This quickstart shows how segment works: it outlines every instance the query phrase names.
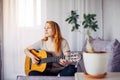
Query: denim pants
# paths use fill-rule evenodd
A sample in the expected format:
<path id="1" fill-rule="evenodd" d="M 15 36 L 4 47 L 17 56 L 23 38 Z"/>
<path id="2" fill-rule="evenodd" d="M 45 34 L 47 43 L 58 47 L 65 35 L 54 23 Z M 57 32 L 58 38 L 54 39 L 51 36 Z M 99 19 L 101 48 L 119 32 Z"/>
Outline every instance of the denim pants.
<path id="1" fill-rule="evenodd" d="M 48 73 L 44 73 L 43 71 L 43 73 L 36 71 L 31 71 L 29 74 L 29 76 L 58 76 L 56 75 L 65 76 L 74 76 L 74 75 L 77 70 L 75 67 L 75 65 L 70 65 L 66 67 L 58 73 L 50 73 L 52 72 Z"/>
<path id="2" fill-rule="evenodd" d="M 74 76 L 74 75 L 77 70 L 77 68 L 75 68 L 75 65 L 70 65 L 66 67 L 58 74 L 61 76 Z"/>

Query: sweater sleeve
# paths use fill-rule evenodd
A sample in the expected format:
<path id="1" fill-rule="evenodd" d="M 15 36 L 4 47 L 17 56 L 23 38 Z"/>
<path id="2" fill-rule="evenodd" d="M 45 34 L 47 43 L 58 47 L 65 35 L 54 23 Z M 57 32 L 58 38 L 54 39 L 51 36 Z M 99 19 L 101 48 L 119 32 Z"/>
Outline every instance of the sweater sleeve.
<path id="1" fill-rule="evenodd" d="M 40 50 L 42 47 L 42 41 L 40 40 L 38 41 L 33 44 L 32 43 L 32 47 L 36 50 Z"/>
<path id="2" fill-rule="evenodd" d="M 62 43 L 61 47 L 62 46 L 61 48 L 63 53 L 71 50 L 70 49 L 68 42 L 66 41 L 68 40 L 63 40 Z"/>

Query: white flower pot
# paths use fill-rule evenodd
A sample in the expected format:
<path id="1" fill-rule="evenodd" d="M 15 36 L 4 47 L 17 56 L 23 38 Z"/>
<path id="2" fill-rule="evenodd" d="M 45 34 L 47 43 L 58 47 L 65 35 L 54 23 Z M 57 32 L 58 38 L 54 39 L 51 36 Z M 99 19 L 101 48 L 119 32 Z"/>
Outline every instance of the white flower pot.
<path id="1" fill-rule="evenodd" d="M 107 73 L 106 72 L 106 70 L 108 62 L 108 53 L 88 53 L 84 52 L 83 54 L 83 58 L 86 71 L 89 75 L 94 75 L 95 76 L 99 75 Z"/>

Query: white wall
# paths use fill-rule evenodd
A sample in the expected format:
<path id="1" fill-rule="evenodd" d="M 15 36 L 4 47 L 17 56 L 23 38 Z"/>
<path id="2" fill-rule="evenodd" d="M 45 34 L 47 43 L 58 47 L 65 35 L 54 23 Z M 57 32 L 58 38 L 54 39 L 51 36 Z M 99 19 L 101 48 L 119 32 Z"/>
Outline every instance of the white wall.
<path id="1" fill-rule="evenodd" d="M 120 42 L 120 0 L 103 0 L 103 13 L 104 27 L 104 38 L 108 40 L 118 39 Z"/>

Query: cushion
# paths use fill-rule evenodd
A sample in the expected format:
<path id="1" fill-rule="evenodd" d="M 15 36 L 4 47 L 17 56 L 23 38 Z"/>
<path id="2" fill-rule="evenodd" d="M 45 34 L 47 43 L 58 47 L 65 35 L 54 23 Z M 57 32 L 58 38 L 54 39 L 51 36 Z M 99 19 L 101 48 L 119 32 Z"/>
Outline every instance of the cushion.
<path id="1" fill-rule="evenodd" d="M 108 70 L 112 72 L 120 72 L 120 43 L 117 39 L 112 43 L 111 48 L 111 52 L 109 58 L 109 65 L 108 63 L 109 69 Z"/>
<path id="2" fill-rule="evenodd" d="M 106 51 L 107 50 L 107 46 L 108 48 L 109 46 L 111 42 L 112 41 L 106 40 L 104 40 L 100 38 L 95 39 L 91 37 L 90 36 L 90 40 L 92 44 L 92 48 L 93 47 L 95 51 Z M 85 41 L 83 46 L 82 51 L 85 51 L 86 49 L 86 47 L 87 41 Z M 103 48 L 103 46 L 104 46 L 104 47 Z"/>
<path id="3" fill-rule="evenodd" d="M 98 39 L 94 39 L 93 41 L 92 39 L 92 45 L 95 51 L 106 51 L 107 52 L 109 47 L 111 43 L 111 41 Z"/>

